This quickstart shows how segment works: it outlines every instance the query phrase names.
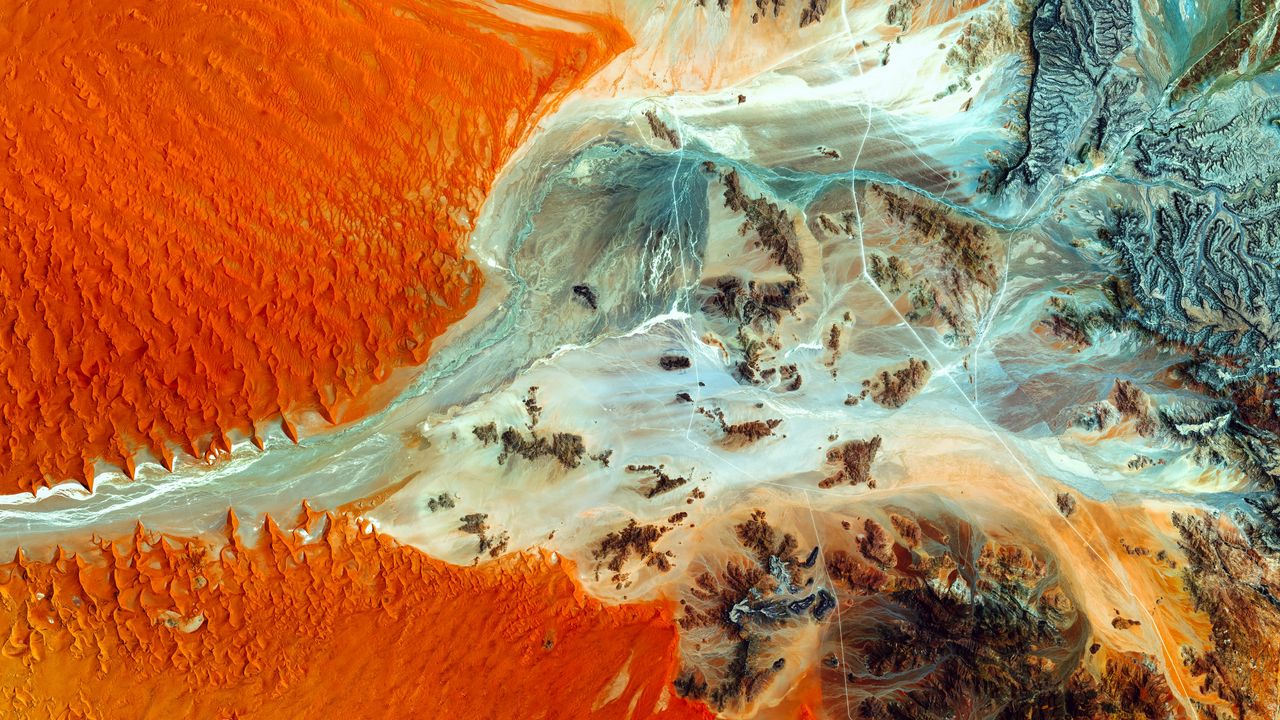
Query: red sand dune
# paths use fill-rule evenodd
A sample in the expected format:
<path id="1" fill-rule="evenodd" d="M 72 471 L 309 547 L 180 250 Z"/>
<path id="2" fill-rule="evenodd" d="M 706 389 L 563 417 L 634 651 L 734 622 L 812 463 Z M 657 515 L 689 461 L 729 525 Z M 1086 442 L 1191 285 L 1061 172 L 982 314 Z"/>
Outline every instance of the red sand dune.
<path id="1" fill-rule="evenodd" d="M 586 34 L 523 27 L 459 1 L 220 0 L 131 4 L 110 0 L 35 0 L 0 5 L 0 70 L 7 98 L 0 106 L 0 227 L 0 448 L 0 492 L 30 490 L 74 477 L 89 485 L 98 458 L 132 471 L 140 448 L 171 465 L 174 446 L 199 457 L 227 450 L 233 430 L 257 439 L 264 420 L 284 416 L 287 433 L 300 410 L 319 409 L 332 420 L 341 404 L 360 397 L 395 367 L 424 362 L 430 341 L 473 306 L 481 277 L 464 255 L 464 240 L 497 171 L 539 116 L 627 42 L 613 21 L 590 17 Z"/>
<path id="2" fill-rule="evenodd" d="M 586 596 L 566 565 L 547 554 L 517 554 L 478 568 L 447 565 L 374 532 L 346 516 L 327 516 L 321 533 L 314 513 L 303 519 L 320 537 L 307 542 L 269 522 L 256 548 L 241 543 L 232 517 L 229 543 L 218 552 L 203 544 L 150 536 L 140 528 L 131 541 L 105 544 L 89 556 L 58 555 L 49 563 L 22 559 L 0 566 L 0 704 L 27 718 L 294 718 L 298 717 L 455 718 L 710 718 L 705 708 L 676 697 L 670 687 L 677 665 L 677 633 L 669 603 L 606 606 Z"/>

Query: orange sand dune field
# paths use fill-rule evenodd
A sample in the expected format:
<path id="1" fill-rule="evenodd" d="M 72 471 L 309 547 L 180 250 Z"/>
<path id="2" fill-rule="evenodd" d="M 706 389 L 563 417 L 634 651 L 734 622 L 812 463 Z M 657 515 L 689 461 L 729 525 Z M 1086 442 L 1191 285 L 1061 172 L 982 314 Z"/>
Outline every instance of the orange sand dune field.
<path id="1" fill-rule="evenodd" d="M 670 687 L 677 666 L 677 635 L 669 602 L 607 606 L 586 596 L 572 577 L 572 567 L 548 553 L 513 555 L 478 568 L 453 567 L 400 544 L 349 517 L 306 513 L 299 528 L 312 530 L 312 540 L 269 521 L 256 546 L 241 542 L 232 516 L 228 544 L 216 551 L 204 543 L 151 536 L 140 528 L 130 542 L 106 543 L 88 557 L 59 553 L 50 563 L 19 559 L 0 567 L 0 627 L 7 630 L 0 659 L 0 704 L 25 717 L 114 719 L 191 717 L 216 718 L 355 717 L 400 718 L 710 718 L 705 708 L 675 696 Z"/>
<path id="2" fill-rule="evenodd" d="M 474 304 L 481 276 L 464 255 L 464 241 L 494 176 L 539 116 L 627 43 L 625 34 L 608 19 L 572 17 L 591 32 L 525 27 L 459 1 L 215 0 L 204 3 L 35 0 L 0 4 L 0 71 L 8 99 L 0 108 L 0 226 L 0 444 L 8 458 L 0 467 L 0 492 L 28 491 L 73 477 L 91 485 L 95 460 L 106 460 L 132 474 L 140 449 L 172 467 L 174 446 L 200 458 L 228 450 L 234 432 L 259 440 L 265 420 L 281 417 L 290 436 L 300 412 L 317 409 L 330 420 L 398 366 L 423 363 L 431 341 Z"/>

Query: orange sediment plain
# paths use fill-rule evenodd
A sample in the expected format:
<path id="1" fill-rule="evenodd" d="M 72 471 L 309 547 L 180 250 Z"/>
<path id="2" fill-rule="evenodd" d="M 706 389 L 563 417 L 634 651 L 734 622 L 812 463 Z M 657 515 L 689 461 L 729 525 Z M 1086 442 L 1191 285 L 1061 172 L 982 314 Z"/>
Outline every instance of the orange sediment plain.
<path id="1" fill-rule="evenodd" d="M 464 255 L 466 237 L 497 172 L 541 116 L 630 41 L 615 21 L 560 12 L 543 27 L 527 27 L 460 0 L 167 1 L 134 5 L 107 0 L 35 0 L 0 5 L 0 70 L 7 98 L 0 105 L 0 226 L 0 457 L 0 492 L 29 491 L 74 477 L 89 486 L 99 459 L 133 473 L 140 451 L 172 467 L 174 448 L 201 458 L 227 451 L 236 432 L 260 442 L 264 421 L 281 418 L 290 437 L 302 412 L 316 410 L 333 422 L 395 368 L 424 362 L 431 340 L 474 305 L 482 276 Z M 523 18 L 539 7 L 522 2 Z"/>
<path id="2" fill-rule="evenodd" d="M 149 535 L 140 527 L 131 540 L 105 544 L 85 557 L 58 552 L 49 563 L 19 558 L 0 567 L 0 703 L 25 718 L 274 718 L 319 717 L 435 718 L 711 718 L 705 706 L 677 697 L 671 685 L 677 669 L 677 633 L 669 602 L 607 606 L 585 595 L 566 563 L 545 552 L 513 555 L 483 566 L 464 568 L 437 561 L 347 516 L 320 516 L 307 510 L 298 531 L 284 531 L 270 520 L 252 548 L 241 540 L 232 515 L 228 543 L 218 550 L 203 543 Z"/>

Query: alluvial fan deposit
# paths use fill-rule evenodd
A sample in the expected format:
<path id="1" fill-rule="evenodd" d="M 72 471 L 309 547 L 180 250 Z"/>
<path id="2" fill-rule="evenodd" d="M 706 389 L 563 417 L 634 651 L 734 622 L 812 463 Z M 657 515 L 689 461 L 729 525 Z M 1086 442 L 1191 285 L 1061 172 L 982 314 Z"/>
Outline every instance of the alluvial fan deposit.
<path id="1" fill-rule="evenodd" d="M 81 4 L 0 2 L 3 256 L 0 265 L 0 545 L 15 554 L 0 570 L 0 717 L 56 718 L 373 716 L 486 718 L 1245 719 L 1280 715 L 1280 5 L 1253 0 L 610 0 Z"/>

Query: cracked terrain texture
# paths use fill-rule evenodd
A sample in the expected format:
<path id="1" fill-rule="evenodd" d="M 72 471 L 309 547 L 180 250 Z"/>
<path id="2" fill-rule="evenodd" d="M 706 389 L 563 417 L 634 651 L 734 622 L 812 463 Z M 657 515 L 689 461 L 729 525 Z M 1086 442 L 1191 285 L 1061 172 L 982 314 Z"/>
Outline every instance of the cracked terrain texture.
<path id="1" fill-rule="evenodd" d="M 0 0 L 0 143 L 5 171 L 0 181 L 0 552 L 0 718 L 602 718 L 1242 720 L 1280 715 L 1280 4 L 1256 0 L 396 0 L 120 3 Z"/>

